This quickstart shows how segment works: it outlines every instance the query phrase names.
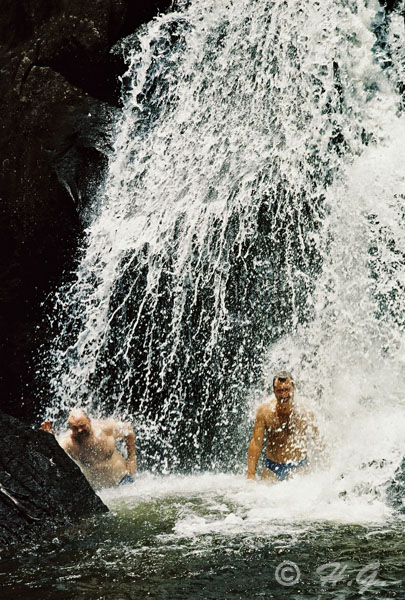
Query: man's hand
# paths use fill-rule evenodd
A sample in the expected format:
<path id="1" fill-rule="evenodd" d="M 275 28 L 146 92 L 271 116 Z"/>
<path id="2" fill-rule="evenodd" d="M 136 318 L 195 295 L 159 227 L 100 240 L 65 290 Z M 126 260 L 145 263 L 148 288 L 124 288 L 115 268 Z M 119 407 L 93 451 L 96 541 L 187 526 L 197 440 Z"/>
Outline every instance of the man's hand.
<path id="1" fill-rule="evenodd" d="M 51 423 L 50 420 L 45 420 L 41 425 L 40 429 L 49 433 L 55 435 L 55 430 L 51 427 Z"/>

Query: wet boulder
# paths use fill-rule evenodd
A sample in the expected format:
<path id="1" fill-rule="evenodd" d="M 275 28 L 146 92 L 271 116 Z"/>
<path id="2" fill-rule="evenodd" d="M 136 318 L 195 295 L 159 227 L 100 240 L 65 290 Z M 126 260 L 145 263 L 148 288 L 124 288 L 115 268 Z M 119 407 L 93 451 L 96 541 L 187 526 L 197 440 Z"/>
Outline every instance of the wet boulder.
<path id="1" fill-rule="evenodd" d="M 395 508 L 401 512 L 405 513 L 405 456 L 395 473 L 393 480 L 389 484 L 387 488 L 387 497 L 390 504 Z"/>
<path id="2" fill-rule="evenodd" d="M 7 415 L 0 413 L 0 547 L 18 543 L 26 543 L 39 540 L 54 533 L 56 527 L 65 527 L 75 523 L 78 519 L 92 515 L 107 512 L 107 508 L 88 483 L 80 469 L 61 448 L 53 435 L 39 430 L 35 430 Z"/>

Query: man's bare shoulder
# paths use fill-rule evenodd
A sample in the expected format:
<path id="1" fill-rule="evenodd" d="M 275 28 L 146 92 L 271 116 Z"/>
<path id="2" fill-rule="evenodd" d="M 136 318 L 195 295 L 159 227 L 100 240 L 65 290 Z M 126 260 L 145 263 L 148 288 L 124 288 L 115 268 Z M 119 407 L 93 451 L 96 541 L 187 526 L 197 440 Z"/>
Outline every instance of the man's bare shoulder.
<path id="1" fill-rule="evenodd" d="M 315 420 L 315 416 L 313 412 L 301 404 L 297 404 L 296 407 L 298 417 L 304 422 L 305 422 L 309 423 L 314 421 Z"/>
<path id="2" fill-rule="evenodd" d="M 268 397 L 265 401 L 260 404 L 257 410 L 256 414 L 256 418 L 263 418 L 264 420 L 268 420 L 274 413 L 276 405 L 275 400 L 274 398 Z"/>
<path id="3" fill-rule="evenodd" d="M 297 407 L 297 413 L 299 425 L 301 428 L 306 430 L 311 428 L 313 429 L 317 429 L 316 418 L 313 412 L 300 404 Z"/>
<path id="4" fill-rule="evenodd" d="M 130 433 L 131 433 L 131 426 L 127 423 L 122 422 L 114 419 L 106 419 L 100 420 L 94 422 L 96 427 L 106 435 L 111 435 L 115 437 L 124 437 Z"/>
<path id="5" fill-rule="evenodd" d="M 92 419 L 92 427 L 95 433 L 102 433 L 106 435 L 113 435 L 114 430 L 116 423 L 113 419 Z"/>

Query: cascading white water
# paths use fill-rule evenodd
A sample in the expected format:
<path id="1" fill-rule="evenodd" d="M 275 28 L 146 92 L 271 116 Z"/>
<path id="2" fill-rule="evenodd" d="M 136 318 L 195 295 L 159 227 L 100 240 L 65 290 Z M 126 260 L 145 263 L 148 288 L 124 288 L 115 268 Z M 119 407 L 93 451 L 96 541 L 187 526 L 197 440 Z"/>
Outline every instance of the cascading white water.
<path id="1" fill-rule="evenodd" d="M 136 419 L 139 445 L 146 465 L 172 469 L 181 464 L 194 467 L 221 466 L 236 455 L 238 469 L 246 452 L 246 431 L 250 393 L 270 381 L 274 370 L 288 366 L 299 382 L 299 392 L 317 412 L 333 452 L 337 476 L 348 471 L 354 487 L 362 488 L 370 472 L 369 461 L 386 459 L 387 470 L 373 477 L 384 479 L 393 471 L 404 451 L 404 419 L 401 410 L 404 363 L 404 182 L 401 158 L 403 133 L 394 76 L 383 70 L 373 30 L 379 3 L 362 0 L 310 2 L 295 0 L 276 2 L 193 0 L 158 18 L 123 44 L 129 62 L 124 105 L 105 186 L 97 205 L 74 284 L 57 295 L 62 331 L 51 351 L 51 388 L 56 400 L 47 414 L 63 419 L 67 409 L 79 403 L 98 413 L 114 407 L 116 414 L 131 413 Z M 394 15 L 390 35 L 397 43 L 398 24 Z M 398 50 L 393 63 L 399 74 Z M 348 490 L 347 476 L 339 491 Z"/>

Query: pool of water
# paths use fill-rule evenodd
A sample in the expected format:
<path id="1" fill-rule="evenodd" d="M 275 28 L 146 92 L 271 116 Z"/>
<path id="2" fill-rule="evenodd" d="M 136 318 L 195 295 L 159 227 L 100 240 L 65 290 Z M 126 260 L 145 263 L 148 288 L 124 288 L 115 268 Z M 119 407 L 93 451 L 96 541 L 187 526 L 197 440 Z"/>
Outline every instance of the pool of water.
<path id="1" fill-rule="evenodd" d="M 105 490 L 100 494 L 111 510 L 108 514 L 80 522 L 69 530 L 56 532 L 43 544 L 23 549 L 3 550 L 0 556 L 1 600 L 20 598 L 45 599 L 129 599 L 148 598 L 173 600 L 187 598 L 209 599 L 292 598 L 403 598 L 405 542 L 403 536 L 403 519 L 385 505 L 381 498 L 368 495 L 358 496 L 336 493 L 325 474 L 312 474 L 274 485 L 247 482 L 243 476 L 208 473 L 194 476 L 165 476 L 140 475 L 134 484 L 121 489 Z"/>

